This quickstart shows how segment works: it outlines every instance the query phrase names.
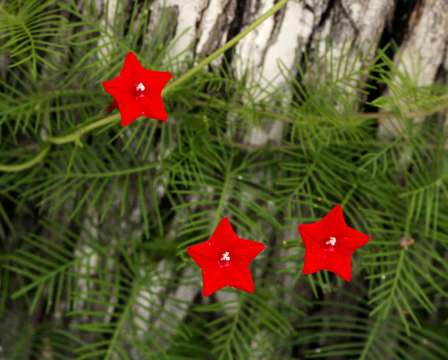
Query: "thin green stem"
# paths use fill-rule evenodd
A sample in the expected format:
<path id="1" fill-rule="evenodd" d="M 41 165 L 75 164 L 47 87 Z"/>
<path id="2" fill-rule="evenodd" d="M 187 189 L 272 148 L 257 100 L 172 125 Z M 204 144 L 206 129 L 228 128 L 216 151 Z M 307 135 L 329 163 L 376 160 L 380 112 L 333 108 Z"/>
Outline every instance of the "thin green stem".
<path id="1" fill-rule="evenodd" d="M 37 155 L 32 159 L 21 164 L 9 165 L 4 165 L 0 164 L 0 171 L 7 172 L 18 172 L 30 168 L 44 159 L 49 149 L 51 144 L 61 145 L 62 144 L 72 143 L 81 144 L 80 139 L 82 135 L 98 128 L 111 124 L 120 119 L 119 113 L 111 115 L 89 124 L 81 127 L 66 135 L 56 136 L 50 136 L 47 140 L 46 147 Z M 234 46 L 243 38 L 271 16 L 285 6 L 289 0 L 281 0 L 274 6 L 240 33 L 216 51 L 201 61 L 195 66 L 177 79 L 171 83 L 167 85 L 162 93 L 162 96 L 167 94 L 177 87 L 191 78 L 203 68 L 223 54 L 228 50 Z"/>
<path id="2" fill-rule="evenodd" d="M 19 172 L 27 169 L 33 166 L 43 160 L 47 154 L 51 146 L 47 144 L 35 157 L 25 162 L 18 164 L 4 165 L 6 164 L 0 164 L 0 171 L 3 172 Z"/>
<path id="3" fill-rule="evenodd" d="M 47 141 L 50 143 L 59 145 L 74 142 L 80 141 L 80 137 L 85 133 L 87 133 L 97 128 L 105 126 L 113 123 L 120 119 L 120 115 L 121 114 L 117 113 L 101 119 L 97 121 L 81 127 L 73 132 L 69 134 L 60 136 L 52 137 L 50 136 Z"/>
<path id="4" fill-rule="evenodd" d="M 367 356 L 370 352 L 371 347 L 374 343 L 374 341 L 377 337 L 378 332 L 380 328 L 382 321 L 378 316 L 373 326 L 372 327 L 366 342 L 364 346 L 361 354 L 359 360 L 363 360 L 367 358 Z"/>
<path id="5" fill-rule="evenodd" d="M 160 164 L 152 162 L 145 165 L 140 166 L 121 170 L 105 172 L 91 173 L 79 173 L 81 174 L 73 173 L 70 174 L 66 177 L 75 178 L 85 178 L 83 179 L 90 178 L 90 179 L 97 178 L 103 178 L 108 177 L 123 176 L 132 174 L 145 171 L 156 167 Z"/>

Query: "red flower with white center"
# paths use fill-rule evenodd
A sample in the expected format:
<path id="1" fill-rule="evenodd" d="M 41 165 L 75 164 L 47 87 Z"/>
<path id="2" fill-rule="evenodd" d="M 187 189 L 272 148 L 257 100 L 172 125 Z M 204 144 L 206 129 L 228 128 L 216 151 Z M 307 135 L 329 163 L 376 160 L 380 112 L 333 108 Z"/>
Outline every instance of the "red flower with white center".
<path id="1" fill-rule="evenodd" d="M 308 224 L 301 224 L 297 227 L 306 248 L 303 270 L 304 274 L 311 274 L 323 270 L 332 271 L 346 281 L 352 280 L 351 261 L 351 256 L 358 248 L 364 246 L 368 241 L 368 236 L 346 225 L 344 218 L 342 206 L 336 205 L 327 215 L 320 220 L 316 222 Z"/>
<path id="2" fill-rule="evenodd" d="M 143 68 L 136 56 L 133 52 L 128 52 L 122 69 L 119 75 L 113 79 L 102 83 L 106 92 L 113 96 L 121 114 L 121 122 L 122 126 L 127 126 L 140 116 L 144 116 L 157 119 L 161 121 L 166 121 L 168 116 L 165 110 L 161 94 L 163 89 L 166 84 L 172 77 L 171 73 L 167 72 L 161 72 Z"/>
<path id="3" fill-rule="evenodd" d="M 228 218 L 223 218 L 220 222 L 209 240 L 192 246 L 188 247 L 187 252 L 202 270 L 203 285 L 202 294 L 205 296 L 209 296 L 223 287 L 230 286 L 250 293 L 254 292 L 255 288 L 249 266 L 256 256 L 264 250 L 265 246 L 261 243 L 256 241 L 239 238 L 232 228 Z"/>

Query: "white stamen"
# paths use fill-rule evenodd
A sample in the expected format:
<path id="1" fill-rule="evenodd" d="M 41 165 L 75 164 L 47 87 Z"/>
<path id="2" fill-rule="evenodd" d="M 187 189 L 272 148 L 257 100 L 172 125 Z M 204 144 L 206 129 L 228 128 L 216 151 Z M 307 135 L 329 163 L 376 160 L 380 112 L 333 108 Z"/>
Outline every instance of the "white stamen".
<path id="1" fill-rule="evenodd" d="M 336 242 L 337 241 L 335 237 L 330 237 L 329 240 L 328 239 L 325 243 L 325 245 L 328 245 L 335 246 Z"/>
<path id="2" fill-rule="evenodd" d="M 145 91 L 146 88 L 145 85 L 141 82 L 137 84 L 136 89 L 138 91 L 143 91 L 141 92 Z"/>
<path id="3" fill-rule="evenodd" d="M 220 260 L 221 261 L 229 261 L 231 260 L 230 255 L 230 253 L 228 252 L 224 252 L 221 257 Z"/>

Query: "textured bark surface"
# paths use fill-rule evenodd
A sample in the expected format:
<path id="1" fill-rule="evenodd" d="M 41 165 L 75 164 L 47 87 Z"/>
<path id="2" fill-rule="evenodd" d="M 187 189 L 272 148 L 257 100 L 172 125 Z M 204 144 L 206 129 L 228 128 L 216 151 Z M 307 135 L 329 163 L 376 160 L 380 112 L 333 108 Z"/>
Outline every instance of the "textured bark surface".
<path id="1" fill-rule="evenodd" d="M 416 85 L 421 86 L 429 85 L 435 82 L 439 71 L 444 67 L 446 70 L 448 39 L 448 1 L 444 0 L 430 0 L 418 2 L 411 15 L 405 34 L 405 38 L 398 51 L 395 58 L 395 63 L 399 69 L 409 75 Z M 379 136 L 383 138 L 392 137 L 402 129 L 403 125 L 398 120 L 391 118 L 387 118 L 381 125 L 379 132 Z M 414 120 L 421 122 L 425 119 L 420 117 Z"/>
<path id="2" fill-rule="evenodd" d="M 448 2 L 444 0 L 421 0 L 417 1 L 383 0 L 370 1 L 364 0 L 330 0 L 318 1 L 314 0 L 295 1 L 291 0 L 285 8 L 246 37 L 232 50 L 231 63 L 238 77 L 245 78 L 250 82 L 269 86 L 280 87 L 285 83 L 279 69 L 279 63 L 292 72 L 305 52 L 312 49 L 323 49 L 328 43 L 336 52 L 348 43 L 353 50 L 373 55 L 377 47 L 391 41 L 397 42 L 398 48 L 394 58 L 398 68 L 410 73 L 418 85 L 427 85 L 434 82 L 438 70 L 446 65 L 448 34 Z M 274 4 L 275 0 L 194 0 L 186 2 L 178 0 L 155 0 L 152 7 L 155 17 L 169 7 L 176 27 L 172 37 L 177 39 L 172 51 L 173 56 L 189 49 L 184 55 L 199 59 L 215 50 Z M 272 121 L 265 126 L 251 130 L 247 137 L 248 143 L 259 144 L 282 137 L 282 125 Z M 386 121 L 380 129 L 380 136 L 394 133 Z M 372 57 L 366 56 L 364 60 L 369 61 Z"/>

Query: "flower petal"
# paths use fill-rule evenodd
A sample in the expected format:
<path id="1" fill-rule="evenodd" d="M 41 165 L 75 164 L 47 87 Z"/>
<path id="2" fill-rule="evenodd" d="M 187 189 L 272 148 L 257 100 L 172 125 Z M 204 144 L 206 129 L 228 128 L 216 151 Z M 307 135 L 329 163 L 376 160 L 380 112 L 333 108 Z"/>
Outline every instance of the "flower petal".
<path id="1" fill-rule="evenodd" d="M 140 75 L 144 74 L 145 69 L 142 67 L 135 53 L 131 51 L 129 51 L 126 56 L 123 67 L 120 73 L 120 77 L 121 76 L 124 78 L 134 78 Z"/>
<path id="2" fill-rule="evenodd" d="M 161 98 L 156 98 L 148 96 L 146 99 L 143 99 L 144 103 L 141 106 L 143 110 L 144 115 L 149 118 L 152 118 L 157 119 L 161 121 L 165 121 L 168 119 L 168 115 L 166 111 L 163 103 Z"/>

